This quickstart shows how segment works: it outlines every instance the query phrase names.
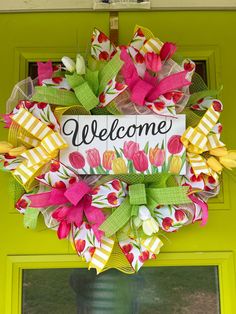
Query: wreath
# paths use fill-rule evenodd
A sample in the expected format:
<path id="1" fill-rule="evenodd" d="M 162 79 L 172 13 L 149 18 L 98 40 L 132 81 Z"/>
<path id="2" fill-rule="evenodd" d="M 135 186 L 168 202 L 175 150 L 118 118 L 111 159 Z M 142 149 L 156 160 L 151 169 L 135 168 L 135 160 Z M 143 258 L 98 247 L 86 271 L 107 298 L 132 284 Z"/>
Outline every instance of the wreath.
<path id="1" fill-rule="evenodd" d="M 38 62 L 38 77 L 34 80 L 28 78 L 15 86 L 11 96 L 7 102 L 7 113 L 2 115 L 5 126 L 9 130 L 8 141 L 0 143 L 0 154 L 1 169 L 10 172 L 14 179 L 15 206 L 19 213 L 24 214 L 24 227 L 35 228 L 39 214 L 43 215 L 46 227 L 56 231 L 59 239 L 69 238 L 77 254 L 99 273 L 111 268 L 116 268 L 127 273 L 136 273 L 148 259 L 156 259 L 168 232 L 175 232 L 183 226 L 200 221 L 202 226 L 206 224 L 208 217 L 208 199 L 217 195 L 220 189 L 220 176 L 224 168 L 229 169 L 236 167 L 236 151 L 229 151 L 220 139 L 222 125 L 218 122 L 223 108 L 222 102 L 215 98 L 218 91 L 208 90 L 201 77 L 195 73 L 195 65 L 193 61 L 181 57 L 176 51 L 176 45 L 170 42 L 163 43 L 146 28 L 136 26 L 133 37 L 128 45 L 116 47 L 103 32 L 95 29 L 91 41 L 91 52 L 86 59 L 78 53 L 75 61 L 68 57 L 63 57 L 60 64 Z M 68 163 L 62 163 L 61 157 L 69 145 L 62 135 L 61 124 L 64 115 L 78 116 L 84 121 L 91 115 L 113 116 L 153 115 L 178 121 L 180 112 L 186 119 L 186 129 L 180 134 L 175 134 L 169 138 L 167 144 L 150 147 L 148 141 L 142 150 L 139 143 L 131 140 L 125 141 L 121 150 L 109 149 L 101 153 L 98 147 L 88 149 L 85 156 L 78 150 L 64 153 Z M 87 165 L 89 172 L 84 169 Z"/>

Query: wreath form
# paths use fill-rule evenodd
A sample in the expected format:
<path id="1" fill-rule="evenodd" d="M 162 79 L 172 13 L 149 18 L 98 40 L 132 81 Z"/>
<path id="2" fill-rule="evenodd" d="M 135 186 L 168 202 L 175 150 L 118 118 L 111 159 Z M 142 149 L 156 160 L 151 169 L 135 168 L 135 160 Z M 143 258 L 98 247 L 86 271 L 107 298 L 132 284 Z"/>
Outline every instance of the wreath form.
<path id="1" fill-rule="evenodd" d="M 99 273 L 111 268 L 116 268 L 128 274 L 137 272 L 147 260 L 156 258 L 163 244 L 161 239 L 166 237 L 166 232 L 175 232 L 183 226 L 199 221 L 205 226 L 208 218 L 207 200 L 217 195 L 220 189 L 220 175 L 224 167 L 230 169 L 236 166 L 236 152 L 227 150 L 225 146 L 220 140 L 222 125 L 218 122 L 223 106 L 215 97 L 219 91 L 210 91 L 195 70 L 195 62 L 177 56 L 175 43 L 163 43 L 144 27 L 136 26 L 133 37 L 128 46 L 116 47 L 103 32 L 95 29 L 92 36 L 91 54 L 86 61 L 78 54 L 75 62 L 67 57 L 62 57 L 62 65 L 53 66 L 51 62 L 38 63 L 38 78 L 33 81 L 29 78 L 16 85 L 7 103 L 7 114 L 2 115 L 6 126 L 9 130 L 8 142 L 0 142 L 0 160 L 2 169 L 10 172 L 14 178 L 14 194 L 17 199 L 15 208 L 24 215 L 24 227 L 35 229 L 39 213 L 43 214 L 46 227 L 56 230 L 59 239 L 69 238 L 77 254 Z M 181 113 L 186 115 L 187 129 L 181 136 L 175 135 L 168 140 L 167 149 L 171 155 L 166 165 L 165 160 L 166 149 L 157 147 L 140 150 L 139 144 L 132 141 L 125 142 L 122 152 L 106 151 L 101 158 L 99 151 L 95 148 L 88 150 L 86 158 L 78 152 L 71 152 L 69 156 L 70 166 L 65 165 L 58 160 L 59 151 L 68 146 L 60 134 L 60 119 L 64 113 L 76 115 L 94 114 L 99 115 L 123 114 L 127 115 L 140 114 L 145 115 L 154 114 L 171 117 Z M 86 161 L 93 171 L 94 175 L 79 175 L 77 170 L 83 168 Z M 147 163 L 151 164 L 154 174 L 147 174 Z M 186 175 L 179 175 L 180 170 L 186 162 Z M 126 173 L 130 166 L 136 173 Z"/>

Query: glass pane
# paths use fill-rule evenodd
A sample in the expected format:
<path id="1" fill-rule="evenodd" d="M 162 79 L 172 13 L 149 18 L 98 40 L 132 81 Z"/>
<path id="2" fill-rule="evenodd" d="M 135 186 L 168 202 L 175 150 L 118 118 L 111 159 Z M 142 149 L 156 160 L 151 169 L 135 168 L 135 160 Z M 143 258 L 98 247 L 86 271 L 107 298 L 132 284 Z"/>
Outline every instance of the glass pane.
<path id="1" fill-rule="evenodd" d="M 142 268 L 137 275 L 126 275 L 114 270 L 110 270 L 97 276 L 93 270 L 89 271 L 86 269 L 54 269 L 24 270 L 23 275 L 23 314 L 42 314 L 47 313 L 54 314 L 63 314 L 67 313 L 74 314 L 162 314 L 200 314 L 204 313 L 213 314 L 220 314 L 219 305 L 218 276 L 217 267 L 212 266 L 208 267 L 166 267 Z"/>

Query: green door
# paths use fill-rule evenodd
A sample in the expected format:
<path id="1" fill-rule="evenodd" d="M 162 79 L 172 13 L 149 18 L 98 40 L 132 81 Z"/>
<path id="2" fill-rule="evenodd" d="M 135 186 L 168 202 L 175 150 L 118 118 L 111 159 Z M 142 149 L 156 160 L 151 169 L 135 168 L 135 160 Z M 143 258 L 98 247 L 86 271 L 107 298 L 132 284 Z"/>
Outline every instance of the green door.
<path id="1" fill-rule="evenodd" d="M 236 313 L 235 294 L 235 266 L 236 238 L 235 231 L 236 209 L 236 182 L 227 174 L 223 174 L 222 187 L 220 195 L 210 202 L 209 223 L 203 228 L 196 224 L 187 226 L 176 233 L 169 234 L 161 253 L 156 260 L 150 261 L 140 275 L 141 281 L 137 277 L 129 280 L 133 287 L 139 287 L 148 281 L 152 282 L 144 295 L 130 307 L 126 306 L 129 299 L 134 298 L 127 286 L 127 280 L 120 275 L 113 275 L 112 271 L 107 279 L 126 286 L 126 298 L 117 294 L 117 313 L 146 313 L 149 305 L 150 313 L 214 313 L 232 314 Z M 65 310 L 55 305 L 63 301 L 63 296 L 54 303 L 50 301 L 53 310 L 49 307 L 38 311 L 33 308 L 32 302 L 36 293 L 48 287 L 42 286 L 44 280 L 49 285 L 58 281 L 50 277 L 53 272 L 62 279 L 71 268 L 78 272 L 78 268 L 85 268 L 85 263 L 79 261 L 67 241 L 59 241 L 53 232 L 45 228 L 42 219 L 35 231 L 24 229 L 22 216 L 14 210 L 13 190 L 8 173 L 1 173 L 0 206 L 1 217 L 0 226 L 0 313 L 10 314 L 25 313 L 75 313 L 76 303 L 71 295 L 67 298 L 67 303 L 74 302 L 75 308 Z M 119 13 L 119 44 L 129 43 L 135 23 L 151 29 L 162 41 L 171 41 L 176 42 L 182 54 L 198 62 L 210 88 L 224 87 L 220 97 L 224 104 L 224 111 L 222 115 L 222 122 L 224 126 L 223 140 L 229 147 L 236 148 L 236 118 L 234 104 L 236 64 L 235 60 L 236 40 L 234 32 L 236 28 L 236 12 L 165 12 L 127 12 Z M 58 61 L 64 55 L 73 57 L 78 52 L 87 52 L 90 36 L 94 26 L 109 34 L 109 13 L 46 13 L 0 14 L 1 60 L 0 95 L 1 113 L 5 112 L 5 104 L 15 83 L 27 76 L 34 62 L 47 60 Z M 178 308 L 179 299 L 173 297 L 173 291 L 178 291 L 182 288 L 176 283 L 178 278 L 186 280 L 185 290 L 193 290 L 185 294 L 189 304 L 195 304 L 195 307 Z M 213 288 L 206 291 L 207 281 L 202 279 L 215 277 L 216 281 Z M 50 293 L 59 296 L 64 286 L 63 280 L 59 280 L 62 289 L 46 294 L 50 300 Z M 81 270 L 81 274 L 78 278 L 78 285 L 89 275 Z M 6 139 L 7 131 L 1 125 L 0 140 Z M 155 302 L 160 305 L 161 311 L 155 310 Z M 148 307 L 137 306 L 141 301 Z M 99 283 L 93 291 L 99 290 Z M 208 299 L 203 299 L 206 295 L 212 296 Z M 107 284 L 100 279 L 103 287 Z M 45 301 L 42 296 L 38 303 Z M 174 285 L 176 289 L 168 293 Z M 202 299 L 207 304 L 202 307 Z M 107 291 L 101 302 L 106 299 Z M 171 299 L 171 305 L 165 300 Z M 90 313 L 108 313 L 95 311 Z M 113 309 L 110 313 L 116 313 Z"/>

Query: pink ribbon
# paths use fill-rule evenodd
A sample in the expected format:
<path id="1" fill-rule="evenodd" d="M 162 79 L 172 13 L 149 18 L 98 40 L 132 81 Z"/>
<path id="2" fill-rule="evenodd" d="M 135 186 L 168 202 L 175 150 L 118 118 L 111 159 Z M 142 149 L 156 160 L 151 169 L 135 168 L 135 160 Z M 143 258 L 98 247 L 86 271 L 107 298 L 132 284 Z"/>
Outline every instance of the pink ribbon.
<path id="1" fill-rule="evenodd" d="M 208 205 L 203 201 L 192 194 L 188 195 L 188 196 L 193 202 L 194 203 L 200 206 L 202 210 L 202 219 L 201 226 L 202 226 L 206 225 L 208 218 Z"/>
<path id="2" fill-rule="evenodd" d="M 39 85 L 42 85 L 42 81 L 45 79 L 50 79 L 52 77 L 53 71 L 53 66 L 51 61 L 49 61 L 45 63 L 41 62 L 37 62 L 38 70 L 38 81 Z"/>
<path id="3" fill-rule="evenodd" d="M 85 215 L 97 239 L 100 240 L 104 233 L 98 229 L 101 224 L 102 224 L 105 219 L 105 216 L 99 208 L 92 206 L 92 196 L 88 193 L 90 192 L 90 188 L 86 182 L 82 181 L 75 183 L 66 189 L 58 189 L 54 188 L 49 192 L 42 193 L 30 195 L 28 197 L 31 202 L 30 207 L 37 208 L 60 205 L 52 214 L 52 217 L 59 221 L 60 223 L 58 230 L 58 237 L 63 238 L 67 236 L 71 228 L 72 223 L 79 228 L 83 222 L 83 214 Z M 64 231 L 63 225 L 67 231 Z"/>
<path id="4" fill-rule="evenodd" d="M 125 82 L 128 86 L 131 92 L 131 100 L 142 107 L 146 102 L 152 102 L 156 100 L 159 96 L 164 94 L 191 84 L 191 82 L 186 79 L 187 71 L 183 71 L 170 75 L 159 81 L 158 81 L 156 77 L 152 77 L 146 70 L 144 78 L 139 77 L 137 70 L 133 62 L 126 49 L 122 49 L 120 56 L 124 63 L 122 70 L 122 75 L 124 76 Z"/>

